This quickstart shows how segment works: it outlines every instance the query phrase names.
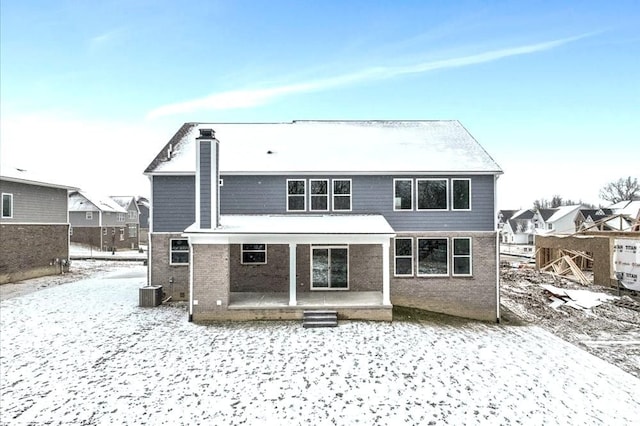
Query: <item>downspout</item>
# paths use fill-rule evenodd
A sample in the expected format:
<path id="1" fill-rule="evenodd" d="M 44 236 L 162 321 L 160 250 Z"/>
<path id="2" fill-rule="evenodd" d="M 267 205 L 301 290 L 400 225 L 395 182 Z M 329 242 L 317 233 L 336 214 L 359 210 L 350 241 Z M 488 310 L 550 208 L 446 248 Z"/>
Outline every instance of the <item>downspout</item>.
<path id="1" fill-rule="evenodd" d="M 191 239 L 192 238 L 188 238 L 189 248 L 189 313 L 188 322 L 193 322 L 193 303 L 194 297 L 193 293 L 194 283 L 194 271 L 193 258 L 194 260 L 193 251 L 193 245 Z"/>
<path id="2" fill-rule="evenodd" d="M 494 177 L 494 213 L 493 217 L 494 221 L 494 227 L 496 246 L 496 323 L 500 324 L 500 241 L 498 229 L 497 216 L 497 183 L 499 175 L 495 174 Z"/>
<path id="3" fill-rule="evenodd" d="M 152 255 L 151 257 L 152 249 L 153 221 L 153 176 L 150 175 L 148 176 L 150 183 L 149 207 L 148 220 L 149 230 L 147 236 L 147 273 L 148 285 L 152 285 L 152 273 Z M 141 230 L 139 228 L 138 232 Z"/>

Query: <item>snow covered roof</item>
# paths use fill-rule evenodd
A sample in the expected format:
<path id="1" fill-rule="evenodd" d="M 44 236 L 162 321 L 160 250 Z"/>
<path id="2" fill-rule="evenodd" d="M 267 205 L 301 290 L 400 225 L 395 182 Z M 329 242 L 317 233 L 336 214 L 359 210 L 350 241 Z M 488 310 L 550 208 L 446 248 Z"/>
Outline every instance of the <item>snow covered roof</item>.
<path id="1" fill-rule="evenodd" d="M 133 203 L 137 210 L 137 205 L 135 202 L 135 197 L 133 196 L 111 196 L 109 198 L 111 199 L 115 202 L 120 206 L 126 210 L 128 210 L 129 204 Z"/>
<path id="2" fill-rule="evenodd" d="M 145 174 L 195 174 L 196 159 L 195 150 L 195 138 L 199 136 L 199 129 L 213 129 L 220 144 L 220 172 L 224 174 L 314 172 L 365 173 L 450 173 L 468 174 L 479 173 L 501 174 L 502 170 L 492 158 L 457 120 L 438 120 L 434 121 L 295 121 L 288 123 L 185 123 L 145 170 Z"/>
<path id="3" fill-rule="evenodd" d="M 26 184 L 50 187 L 71 190 L 76 190 L 79 188 L 55 182 L 55 178 L 47 177 L 32 171 L 14 167 L 4 164 L 0 165 L 0 178 L 3 180 Z"/>
<path id="4" fill-rule="evenodd" d="M 127 213 L 126 209 L 122 207 L 111 198 L 102 196 L 98 196 L 81 191 L 77 191 L 70 194 L 68 205 L 69 211 L 95 211 L 96 209 L 104 212 Z"/>
<path id="5" fill-rule="evenodd" d="M 569 206 L 564 206 L 558 207 L 551 217 L 547 221 L 548 223 L 552 223 L 557 221 L 561 219 L 567 215 L 577 212 L 581 207 L 580 205 L 571 205 Z"/>

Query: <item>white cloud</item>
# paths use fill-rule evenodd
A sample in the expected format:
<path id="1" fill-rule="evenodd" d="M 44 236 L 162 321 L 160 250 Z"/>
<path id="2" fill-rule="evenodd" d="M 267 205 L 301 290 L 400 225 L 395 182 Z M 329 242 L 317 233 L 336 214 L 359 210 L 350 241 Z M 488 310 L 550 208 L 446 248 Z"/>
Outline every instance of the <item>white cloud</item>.
<path id="1" fill-rule="evenodd" d="M 490 51 L 472 55 L 426 62 L 407 66 L 384 66 L 368 68 L 358 72 L 313 81 L 270 88 L 234 90 L 212 94 L 203 98 L 165 105 L 152 110 L 147 114 L 147 118 L 153 118 L 193 112 L 203 110 L 221 110 L 247 108 L 263 105 L 285 95 L 325 90 L 337 87 L 363 82 L 388 79 L 410 74 L 417 74 L 441 69 L 454 68 L 490 62 L 510 57 L 549 50 L 591 35 L 586 34 L 577 36 L 539 43 Z"/>

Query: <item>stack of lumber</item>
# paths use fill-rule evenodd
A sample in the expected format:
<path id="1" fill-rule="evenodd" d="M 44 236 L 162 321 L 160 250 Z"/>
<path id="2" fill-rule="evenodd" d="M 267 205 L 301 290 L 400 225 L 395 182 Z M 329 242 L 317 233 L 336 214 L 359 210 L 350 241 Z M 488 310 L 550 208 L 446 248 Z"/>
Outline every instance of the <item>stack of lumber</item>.
<path id="1" fill-rule="evenodd" d="M 577 262 L 583 263 L 583 261 L 593 261 L 593 258 L 583 253 L 577 251 L 565 249 L 561 249 L 559 257 L 542 268 L 541 271 L 550 272 L 557 275 L 572 279 L 584 285 L 588 285 L 592 283 L 585 275 Z"/>

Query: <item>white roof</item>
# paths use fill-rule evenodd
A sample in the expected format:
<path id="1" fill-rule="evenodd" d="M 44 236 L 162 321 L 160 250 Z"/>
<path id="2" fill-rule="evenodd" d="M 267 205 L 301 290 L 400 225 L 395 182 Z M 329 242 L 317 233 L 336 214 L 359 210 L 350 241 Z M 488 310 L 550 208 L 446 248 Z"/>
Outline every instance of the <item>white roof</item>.
<path id="1" fill-rule="evenodd" d="M 79 191 L 72 194 L 69 197 L 68 205 L 69 211 L 94 211 L 98 210 L 106 212 L 127 213 L 126 209 L 122 207 L 112 199 L 108 197 L 89 194 L 83 191 Z"/>
<path id="2" fill-rule="evenodd" d="M 458 121 L 296 121 L 289 123 L 257 123 L 253 124 L 207 123 L 196 123 L 184 125 L 147 169 L 146 173 L 159 174 L 196 173 L 195 138 L 199 136 L 199 129 L 213 129 L 220 144 L 220 172 L 225 174 L 306 172 L 379 173 L 502 173 L 501 169 L 489 155 Z"/>
<path id="3" fill-rule="evenodd" d="M 4 180 L 33 185 L 43 186 L 63 189 L 72 190 L 77 190 L 78 188 L 58 183 L 50 177 L 41 175 L 39 173 L 3 164 L 0 165 L 0 178 Z"/>
<path id="4" fill-rule="evenodd" d="M 395 236 L 395 232 L 382 215 L 222 215 L 220 219 L 220 227 L 213 229 L 200 229 L 195 223 L 184 231 L 186 235 L 197 238 L 197 234 L 213 239 L 224 238 L 226 242 L 246 242 L 251 241 L 264 243 L 308 242 L 325 243 L 324 238 L 328 238 L 326 243 L 339 243 L 362 242 L 379 243 L 388 242 L 391 237 Z"/>

